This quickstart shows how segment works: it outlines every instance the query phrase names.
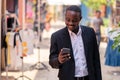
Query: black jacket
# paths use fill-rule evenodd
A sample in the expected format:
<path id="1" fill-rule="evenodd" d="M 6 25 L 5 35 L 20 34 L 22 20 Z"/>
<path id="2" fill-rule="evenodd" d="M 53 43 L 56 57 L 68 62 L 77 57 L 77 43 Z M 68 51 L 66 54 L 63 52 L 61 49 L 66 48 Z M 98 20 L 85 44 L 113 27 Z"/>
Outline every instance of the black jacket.
<path id="1" fill-rule="evenodd" d="M 60 80 L 74 80 L 75 70 L 75 59 L 74 61 L 72 46 L 69 34 L 67 27 L 64 28 L 52 34 L 51 39 L 50 53 L 49 60 L 49 64 L 53 67 L 51 68 L 55 68 L 59 69 L 59 73 L 58 76 Z M 101 70 L 100 61 L 99 52 L 97 44 L 96 37 L 95 33 L 93 29 L 85 26 L 81 26 L 82 33 L 82 37 L 84 46 L 85 54 L 88 70 L 89 78 L 89 80 L 102 80 L 101 74 Z M 62 64 L 59 63 L 58 59 L 58 55 L 61 49 L 65 47 L 68 48 L 72 49 L 71 50 L 71 59 L 68 61 Z"/>

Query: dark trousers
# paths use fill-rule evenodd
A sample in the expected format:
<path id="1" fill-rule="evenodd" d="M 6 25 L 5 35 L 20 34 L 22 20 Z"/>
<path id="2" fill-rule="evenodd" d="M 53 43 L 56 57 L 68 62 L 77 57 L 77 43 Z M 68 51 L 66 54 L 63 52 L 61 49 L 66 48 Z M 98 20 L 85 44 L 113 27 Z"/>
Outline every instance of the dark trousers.
<path id="1" fill-rule="evenodd" d="M 100 33 L 96 33 L 96 37 L 98 46 L 99 49 L 101 38 L 101 33 L 99 32 Z"/>

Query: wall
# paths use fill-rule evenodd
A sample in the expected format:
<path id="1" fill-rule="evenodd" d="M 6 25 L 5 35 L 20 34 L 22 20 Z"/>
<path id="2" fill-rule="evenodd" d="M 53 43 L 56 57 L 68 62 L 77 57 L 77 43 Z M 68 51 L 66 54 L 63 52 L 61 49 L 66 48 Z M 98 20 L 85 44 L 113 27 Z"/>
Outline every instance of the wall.
<path id="1" fill-rule="evenodd" d="M 25 23 L 25 0 L 19 0 L 18 3 L 18 8 L 19 10 L 18 11 L 19 15 L 18 13 L 18 18 L 20 22 L 21 27 L 23 27 L 24 29 Z"/>

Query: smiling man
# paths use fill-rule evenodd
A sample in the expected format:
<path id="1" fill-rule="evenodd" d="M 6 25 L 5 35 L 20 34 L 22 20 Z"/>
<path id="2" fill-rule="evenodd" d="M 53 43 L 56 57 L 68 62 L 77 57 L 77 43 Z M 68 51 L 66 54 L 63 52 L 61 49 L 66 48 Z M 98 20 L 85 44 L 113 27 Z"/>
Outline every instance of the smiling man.
<path id="1" fill-rule="evenodd" d="M 80 8 L 77 6 L 71 6 L 66 9 L 65 17 L 65 21 L 66 27 L 63 28 L 52 34 L 51 39 L 50 53 L 49 58 L 49 64 L 54 68 L 60 69 L 58 74 L 59 80 L 102 80 L 101 74 L 101 70 L 100 61 L 99 53 L 97 45 L 96 36 L 94 31 L 92 28 L 85 26 L 79 25 L 79 23 L 81 20 L 82 19 L 81 12 Z M 69 48 L 70 50 L 70 52 L 64 51 L 63 48 Z"/>

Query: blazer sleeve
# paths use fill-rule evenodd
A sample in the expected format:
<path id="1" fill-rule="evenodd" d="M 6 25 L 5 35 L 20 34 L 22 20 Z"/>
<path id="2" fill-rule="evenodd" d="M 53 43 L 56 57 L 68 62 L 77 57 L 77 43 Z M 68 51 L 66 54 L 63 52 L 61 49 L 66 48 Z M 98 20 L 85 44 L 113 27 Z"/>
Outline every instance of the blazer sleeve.
<path id="1" fill-rule="evenodd" d="M 96 36 L 94 31 L 93 29 L 94 42 L 94 52 L 93 56 L 95 57 L 93 57 L 94 61 L 93 59 L 94 63 L 94 69 L 95 71 L 94 70 L 95 74 L 95 80 L 102 80 L 101 70 L 101 66 L 100 59 L 99 51 L 97 43 Z"/>
<path id="2" fill-rule="evenodd" d="M 58 58 L 59 51 L 58 50 L 57 39 L 55 35 L 56 34 L 52 34 L 50 44 L 51 42 L 50 51 L 49 60 L 49 64 L 50 64 L 52 68 L 59 68 L 61 64 L 59 63 Z"/>

